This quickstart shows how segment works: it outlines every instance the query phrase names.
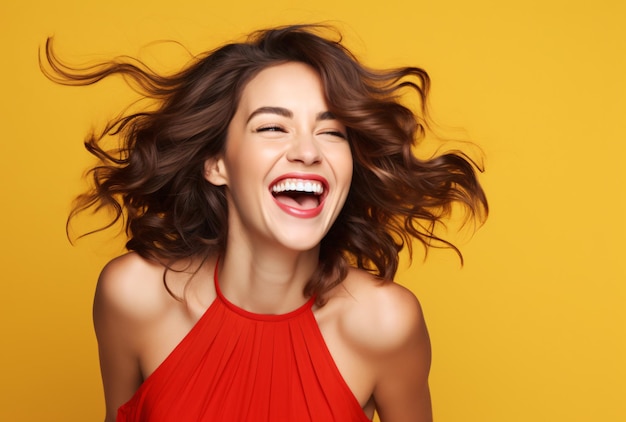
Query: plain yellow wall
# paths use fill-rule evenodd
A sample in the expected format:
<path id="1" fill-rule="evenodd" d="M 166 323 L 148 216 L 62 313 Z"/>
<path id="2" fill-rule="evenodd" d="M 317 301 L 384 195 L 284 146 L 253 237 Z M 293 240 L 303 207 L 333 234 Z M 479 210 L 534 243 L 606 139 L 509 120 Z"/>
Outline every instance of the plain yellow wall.
<path id="1" fill-rule="evenodd" d="M 624 263 L 626 172 L 626 9 L 623 2 L 528 0 L 517 4 L 492 0 L 345 1 L 321 0 L 293 5 L 291 1 L 129 1 L 83 2 L 61 0 L 5 2 L 0 7 L 1 101 L 0 179 L 2 235 L 0 313 L 0 421 L 101 421 L 103 409 L 95 343 L 90 317 L 92 295 L 99 268 L 121 249 L 121 243 L 99 235 L 71 247 L 64 236 L 64 223 L 71 199 L 85 186 L 81 174 L 91 161 L 80 144 L 91 124 L 101 124 L 131 97 L 116 80 L 90 89 L 55 86 L 38 73 L 37 49 L 54 33 L 58 49 L 66 59 L 77 63 L 122 53 L 143 55 L 167 66 L 141 47 L 157 39 L 176 39 L 197 52 L 261 27 L 278 24 L 333 20 L 346 30 L 348 42 L 366 63 L 377 66 L 411 64 L 424 66 L 433 77 L 432 107 L 439 123 L 465 129 L 455 134 L 476 141 L 485 150 L 487 171 L 483 178 L 493 211 L 487 225 L 463 246 L 467 265 L 461 270 L 453 253 L 434 251 L 424 264 L 419 258 L 410 270 L 404 268 L 398 278 L 417 293 L 425 308 L 433 341 L 434 357 L 431 381 L 437 422 L 626 421 L 626 272 Z"/>

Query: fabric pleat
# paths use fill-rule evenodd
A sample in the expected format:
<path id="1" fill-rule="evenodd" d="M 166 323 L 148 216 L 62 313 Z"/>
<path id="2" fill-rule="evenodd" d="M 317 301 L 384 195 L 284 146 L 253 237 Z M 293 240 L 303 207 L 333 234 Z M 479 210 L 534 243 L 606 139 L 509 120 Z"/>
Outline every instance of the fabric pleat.
<path id="1" fill-rule="evenodd" d="M 235 306 L 224 297 L 216 284 L 217 297 L 197 323 L 164 361 L 143 383 L 129 402 L 120 407 L 116 422 L 197 422 L 220 421 L 303 421 L 369 421 L 356 399 L 342 377 L 327 348 L 312 311 L 313 299 L 294 311 L 283 315 L 265 315 L 251 313 Z"/>

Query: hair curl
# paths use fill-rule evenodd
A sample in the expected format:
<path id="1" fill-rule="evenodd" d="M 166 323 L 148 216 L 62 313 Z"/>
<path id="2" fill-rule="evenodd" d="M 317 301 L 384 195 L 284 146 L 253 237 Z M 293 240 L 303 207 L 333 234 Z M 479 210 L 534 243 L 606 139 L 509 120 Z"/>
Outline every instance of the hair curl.
<path id="1" fill-rule="evenodd" d="M 455 245 L 435 234 L 435 228 L 450 216 L 454 203 L 464 204 L 469 216 L 484 221 L 488 210 L 487 200 L 477 178 L 475 164 L 461 153 L 448 153 L 426 160 L 418 159 L 411 150 L 428 130 L 427 98 L 430 84 L 429 75 L 416 66 L 376 71 L 365 67 L 341 44 L 341 36 L 331 28 L 315 25 L 296 25 L 253 32 L 245 42 L 228 44 L 197 57 L 180 72 L 169 76 L 160 75 L 138 60 L 123 56 L 91 67 L 79 68 L 64 65 L 53 52 L 51 37 L 46 43 L 45 58 L 49 68 L 42 68 L 47 77 L 58 83 L 69 85 L 90 85 L 112 75 L 120 75 L 146 98 L 155 100 L 157 105 L 153 110 L 129 113 L 111 121 L 101 133 L 89 135 L 85 142 L 86 149 L 100 160 L 100 164 L 90 170 L 94 188 L 79 197 L 68 220 L 86 209 L 113 208 L 115 217 L 107 227 L 122 219 L 129 239 L 125 247 L 149 259 L 170 262 L 191 256 L 205 257 L 224 252 L 227 232 L 227 205 L 225 189 L 208 183 L 203 176 L 203 162 L 224 152 L 227 128 L 236 110 L 243 88 L 254 76 L 267 67 L 287 62 L 303 62 L 320 74 L 329 111 L 346 126 L 354 163 L 352 185 L 343 210 L 321 243 L 319 265 L 305 289 L 305 295 L 317 295 L 323 303 L 323 295 L 343 280 L 350 265 L 365 269 L 384 279 L 392 280 L 398 267 L 399 251 L 416 239 L 426 246 L 451 247 L 461 256 Z M 419 109 L 416 113 L 400 103 L 401 94 L 408 90 L 418 95 Z M 101 141 L 108 135 L 120 136 L 121 148 L 106 150 Z"/>

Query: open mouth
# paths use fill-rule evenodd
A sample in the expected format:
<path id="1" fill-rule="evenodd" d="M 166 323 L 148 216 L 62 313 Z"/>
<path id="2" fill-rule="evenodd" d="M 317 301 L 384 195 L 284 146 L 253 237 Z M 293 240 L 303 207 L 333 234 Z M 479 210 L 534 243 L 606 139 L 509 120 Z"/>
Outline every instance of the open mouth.
<path id="1" fill-rule="evenodd" d="M 315 209 L 320 206 L 325 193 L 325 187 L 324 183 L 318 180 L 292 178 L 280 179 L 270 187 L 271 192 L 278 203 L 288 207 L 304 210 L 310 210 Z"/>

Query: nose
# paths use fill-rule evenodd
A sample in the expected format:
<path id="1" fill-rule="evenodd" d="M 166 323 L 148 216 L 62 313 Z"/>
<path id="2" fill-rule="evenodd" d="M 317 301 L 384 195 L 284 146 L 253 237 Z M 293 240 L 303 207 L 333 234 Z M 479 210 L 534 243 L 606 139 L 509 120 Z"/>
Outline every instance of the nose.
<path id="1" fill-rule="evenodd" d="M 313 136 L 308 135 L 294 137 L 287 153 L 287 160 L 294 162 L 300 162 L 306 165 L 312 165 L 321 162 L 322 155 L 319 146 Z"/>

